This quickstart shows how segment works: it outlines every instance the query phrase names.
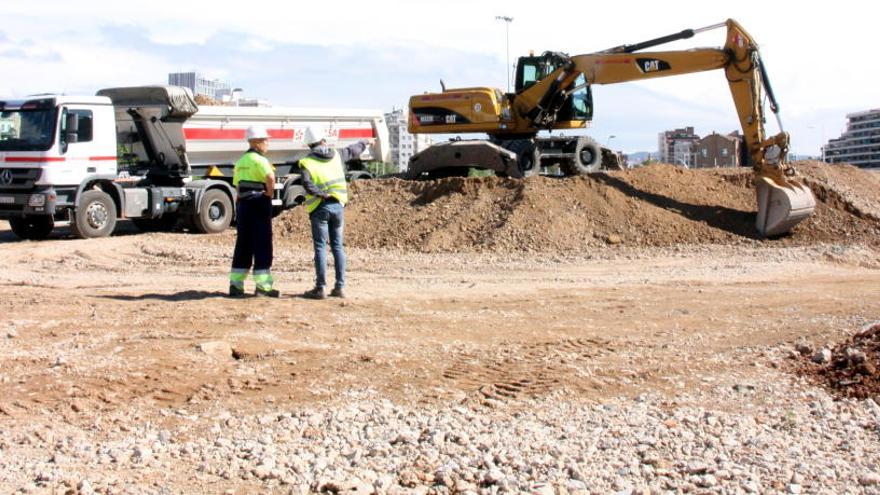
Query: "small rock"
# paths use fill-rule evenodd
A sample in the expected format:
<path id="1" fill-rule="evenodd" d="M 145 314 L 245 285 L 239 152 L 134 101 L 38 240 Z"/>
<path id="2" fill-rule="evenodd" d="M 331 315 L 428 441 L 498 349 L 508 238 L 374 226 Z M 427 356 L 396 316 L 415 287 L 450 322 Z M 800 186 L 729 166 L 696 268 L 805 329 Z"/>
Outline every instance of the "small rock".
<path id="1" fill-rule="evenodd" d="M 497 484 L 504 479 L 504 474 L 500 470 L 496 469 L 490 469 L 485 475 L 484 479 L 487 484 L 493 485 Z"/>
<path id="2" fill-rule="evenodd" d="M 866 354 L 860 350 L 848 347 L 845 351 L 846 358 L 853 364 L 860 364 L 866 361 Z"/>
<path id="3" fill-rule="evenodd" d="M 148 447 L 139 445 L 134 447 L 133 454 L 133 461 L 138 462 L 144 463 L 149 461 L 152 457 L 152 450 Z"/>
<path id="4" fill-rule="evenodd" d="M 859 475 L 859 483 L 863 486 L 871 486 L 880 485 L 880 474 L 872 472 L 867 472 Z"/>
<path id="5" fill-rule="evenodd" d="M 693 461 L 687 464 L 687 473 L 693 475 L 698 475 L 705 474 L 709 469 L 707 464 L 703 462 L 699 461 Z"/>
<path id="6" fill-rule="evenodd" d="M 812 349 L 810 345 L 805 342 L 798 342 L 795 346 L 795 350 L 800 354 L 804 356 L 808 355 L 812 353 Z"/>
<path id="7" fill-rule="evenodd" d="M 210 342 L 205 342 L 198 345 L 197 348 L 200 352 L 217 357 L 228 358 L 232 358 L 233 354 L 231 346 L 228 342 L 222 341 L 214 341 Z"/>
<path id="8" fill-rule="evenodd" d="M 554 491 L 553 487 L 548 484 L 544 483 L 538 483 L 533 485 L 532 485 L 530 489 L 530 493 L 534 495 L 555 495 L 555 491 Z"/>
<path id="9" fill-rule="evenodd" d="M 717 485 L 717 480 L 714 475 L 709 474 L 705 474 L 707 475 L 700 476 L 696 483 L 698 487 L 705 488 L 709 488 L 713 487 Z"/>
<path id="10" fill-rule="evenodd" d="M 825 364 L 830 362 L 832 356 L 831 349 L 823 348 L 818 350 L 814 353 L 812 357 L 812 361 L 819 364 Z"/>
<path id="11" fill-rule="evenodd" d="M 78 483 L 77 487 L 81 495 L 91 495 L 95 493 L 89 480 L 83 479 Z"/>

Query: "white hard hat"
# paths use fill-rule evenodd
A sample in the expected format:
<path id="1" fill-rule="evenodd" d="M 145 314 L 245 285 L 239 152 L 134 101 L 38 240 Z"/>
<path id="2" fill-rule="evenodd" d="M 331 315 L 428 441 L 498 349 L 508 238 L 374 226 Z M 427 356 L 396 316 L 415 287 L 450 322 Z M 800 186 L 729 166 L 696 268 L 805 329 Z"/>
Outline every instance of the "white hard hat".
<path id="1" fill-rule="evenodd" d="M 249 126 L 246 132 L 246 136 L 247 140 L 266 139 L 270 138 L 265 128 L 256 126 Z"/>
<path id="2" fill-rule="evenodd" d="M 326 139 L 326 135 L 323 130 L 318 128 L 314 126 L 308 126 L 305 131 L 304 140 L 305 144 L 310 145 L 314 144 Z"/>

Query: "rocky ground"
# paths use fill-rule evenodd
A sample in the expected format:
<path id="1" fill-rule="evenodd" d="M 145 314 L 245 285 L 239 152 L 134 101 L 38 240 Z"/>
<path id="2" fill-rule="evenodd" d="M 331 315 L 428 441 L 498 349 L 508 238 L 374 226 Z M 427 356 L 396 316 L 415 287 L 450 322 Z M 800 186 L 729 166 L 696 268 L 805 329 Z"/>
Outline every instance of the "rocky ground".
<path id="1" fill-rule="evenodd" d="M 350 268 L 349 299 L 311 301 L 292 296 L 311 285 L 310 250 L 302 212 L 294 210 L 276 219 L 276 276 L 283 298 L 232 300 L 222 297 L 234 233 L 200 237 L 183 232 L 144 234 L 125 224 L 112 239 L 72 240 L 64 227 L 45 242 L 20 242 L 0 224 L 0 492 L 5 493 L 698 493 L 880 493 L 880 409 L 876 377 L 880 315 L 877 176 L 853 168 L 803 162 L 799 167 L 820 201 L 816 214 L 785 238 L 762 240 L 750 233 L 751 189 L 742 171 L 681 171 L 667 166 L 579 179 L 449 179 L 433 183 L 374 181 L 357 184 L 348 217 Z"/>

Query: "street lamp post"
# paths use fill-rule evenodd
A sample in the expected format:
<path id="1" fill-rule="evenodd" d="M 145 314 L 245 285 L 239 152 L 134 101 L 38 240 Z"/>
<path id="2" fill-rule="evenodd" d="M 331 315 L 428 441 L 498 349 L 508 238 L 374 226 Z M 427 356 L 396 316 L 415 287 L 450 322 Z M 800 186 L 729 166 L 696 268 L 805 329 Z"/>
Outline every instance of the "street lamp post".
<path id="1" fill-rule="evenodd" d="M 509 44 L 509 26 L 513 19 L 512 17 L 506 16 L 495 16 L 496 20 L 500 20 L 505 22 L 506 38 L 506 60 L 507 86 L 507 92 L 510 93 L 510 83 Z"/>

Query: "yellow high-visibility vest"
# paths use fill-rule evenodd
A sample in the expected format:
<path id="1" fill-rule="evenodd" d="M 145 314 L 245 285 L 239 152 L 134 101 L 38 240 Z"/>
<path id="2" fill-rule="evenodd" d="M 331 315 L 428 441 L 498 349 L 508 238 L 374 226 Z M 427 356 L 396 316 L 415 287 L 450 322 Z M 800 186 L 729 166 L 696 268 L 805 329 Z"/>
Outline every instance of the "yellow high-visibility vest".
<path id="1" fill-rule="evenodd" d="M 337 200 L 344 206 L 348 200 L 348 196 L 344 168 L 339 153 L 335 152 L 333 158 L 327 161 L 322 161 L 311 157 L 307 157 L 300 160 L 300 166 L 308 171 L 314 184 L 317 188 L 333 197 Z M 307 193 L 305 203 L 306 211 L 310 213 L 316 209 L 322 202 L 322 198 Z"/>
<path id="2" fill-rule="evenodd" d="M 265 157 L 254 151 L 248 151 L 235 163 L 233 174 L 233 185 L 237 187 L 240 181 L 245 181 L 261 183 L 266 183 L 266 177 L 270 174 L 274 173 L 273 166 Z"/>

